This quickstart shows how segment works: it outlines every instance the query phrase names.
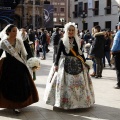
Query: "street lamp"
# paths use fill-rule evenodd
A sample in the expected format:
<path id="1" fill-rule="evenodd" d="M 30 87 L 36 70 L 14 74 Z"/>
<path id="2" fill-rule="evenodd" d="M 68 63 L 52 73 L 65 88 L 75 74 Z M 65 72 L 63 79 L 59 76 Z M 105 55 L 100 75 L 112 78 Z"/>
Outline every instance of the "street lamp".
<path id="1" fill-rule="evenodd" d="M 63 29 L 65 22 L 66 24 L 66 20 L 62 19 L 60 19 L 59 22 L 60 22 L 62 26 L 61 26 Z"/>
<path id="2" fill-rule="evenodd" d="M 83 31 L 85 27 L 84 24 L 86 22 L 85 19 L 87 16 L 86 12 L 84 11 L 82 11 L 81 17 L 82 19 L 83 29 Z"/>

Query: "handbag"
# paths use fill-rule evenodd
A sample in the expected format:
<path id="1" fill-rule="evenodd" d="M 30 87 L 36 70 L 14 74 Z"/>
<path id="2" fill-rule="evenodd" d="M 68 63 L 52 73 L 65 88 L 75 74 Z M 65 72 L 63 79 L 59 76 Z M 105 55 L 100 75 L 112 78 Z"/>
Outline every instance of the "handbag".
<path id="1" fill-rule="evenodd" d="M 39 52 L 42 52 L 42 47 L 43 46 L 39 45 Z"/>
<path id="2" fill-rule="evenodd" d="M 111 64 L 114 64 L 115 62 L 114 56 L 112 54 L 110 61 Z"/>

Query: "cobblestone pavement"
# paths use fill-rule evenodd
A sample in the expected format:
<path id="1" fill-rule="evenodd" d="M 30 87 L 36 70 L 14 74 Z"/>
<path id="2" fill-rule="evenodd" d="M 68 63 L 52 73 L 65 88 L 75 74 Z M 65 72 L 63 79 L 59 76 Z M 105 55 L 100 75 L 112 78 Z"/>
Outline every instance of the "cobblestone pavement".
<path id="1" fill-rule="evenodd" d="M 39 102 L 25 108 L 21 109 L 21 114 L 19 115 L 15 115 L 12 110 L 6 109 L 0 109 L 0 120 L 120 120 L 120 90 L 116 89 L 113 88 L 113 87 L 116 83 L 116 75 L 115 70 L 113 70 L 108 67 L 106 67 L 103 71 L 103 77 L 100 79 L 98 79 L 92 78 L 94 88 L 95 96 L 95 105 L 88 109 L 64 110 L 63 110 L 56 108 L 51 107 L 53 106 L 46 105 L 44 101 L 43 102 L 43 97 L 46 84 L 46 80 L 52 64 L 52 46 L 50 46 L 50 52 L 48 53 L 47 54 L 46 60 L 41 60 L 41 67 L 39 71 L 37 71 L 37 79 L 35 82 L 36 85 L 39 93 L 40 98 Z"/>

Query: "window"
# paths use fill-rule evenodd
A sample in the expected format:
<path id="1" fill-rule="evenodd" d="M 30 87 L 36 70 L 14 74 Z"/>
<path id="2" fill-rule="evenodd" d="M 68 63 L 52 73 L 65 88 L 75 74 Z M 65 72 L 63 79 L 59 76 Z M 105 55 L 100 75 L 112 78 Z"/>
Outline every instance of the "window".
<path id="1" fill-rule="evenodd" d="M 64 12 L 65 11 L 64 8 L 60 8 L 60 12 Z"/>
<path id="2" fill-rule="evenodd" d="M 95 8 L 93 10 L 95 16 L 99 14 L 99 1 L 95 1 Z"/>
<path id="3" fill-rule="evenodd" d="M 53 21 L 56 22 L 57 22 L 57 18 L 53 18 Z"/>
<path id="4" fill-rule="evenodd" d="M 64 18 L 60 18 L 60 21 L 64 21 L 66 19 Z"/>
<path id="5" fill-rule="evenodd" d="M 111 0 L 107 0 L 106 2 L 107 2 L 105 10 L 106 14 L 111 14 Z"/>
<path id="6" fill-rule="evenodd" d="M 88 12 L 88 3 L 84 3 L 84 10 L 87 15 Z"/>
<path id="7" fill-rule="evenodd" d="M 78 11 L 77 13 L 78 9 L 78 5 L 76 4 L 74 7 L 74 13 L 73 11 L 74 18 L 77 18 L 78 16 Z"/>
<path id="8" fill-rule="evenodd" d="M 106 21 L 105 23 L 105 27 L 106 29 L 110 29 L 111 31 L 111 21 Z"/>
<path id="9" fill-rule="evenodd" d="M 57 12 L 57 8 L 54 8 L 54 12 Z"/>
<path id="10" fill-rule="evenodd" d="M 95 26 L 99 25 L 99 22 L 93 22 L 93 26 Z"/>
<path id="11" fill-rule="evenodd" d="M 88 28 L 88 23 L 83 23 L 83 30 L 87 30 Z"/>

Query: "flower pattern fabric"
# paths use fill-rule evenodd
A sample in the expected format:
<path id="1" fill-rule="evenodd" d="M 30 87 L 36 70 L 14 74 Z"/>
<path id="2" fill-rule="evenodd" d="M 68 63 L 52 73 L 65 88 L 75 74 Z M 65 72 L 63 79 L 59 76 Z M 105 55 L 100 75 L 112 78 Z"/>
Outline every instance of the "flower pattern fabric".
<path id="1" fill-rule="evenodd" d="M 94 104 L 95 100 L 94 97 L 94 93 L 91 79 L 89 75 L 88 71 L 84 65 L 82 63 L 83 69 L 83 71 L 76 75 L 72 75 L 66 72 L 65 71 L 64 66 L 65 58 L 64 58 L 60 60 L 58 72 L 55 73 L 53 77 L 52 76 L 53 72 L 54 72 L 54 64 L 52 67 L 48 77 L 46 88 L 45 92 L 44 99 L 46 102 L 48 104 L 65 109 L 70 109 L 83 108 L 87 108 Z M 70 59 L 78 59 L 76 58 L 70 57 Z M 51 76 L 52 78 L 52 81 L 51 78 Z M 49 81 L 51 80 L 51 82 Z"/>

